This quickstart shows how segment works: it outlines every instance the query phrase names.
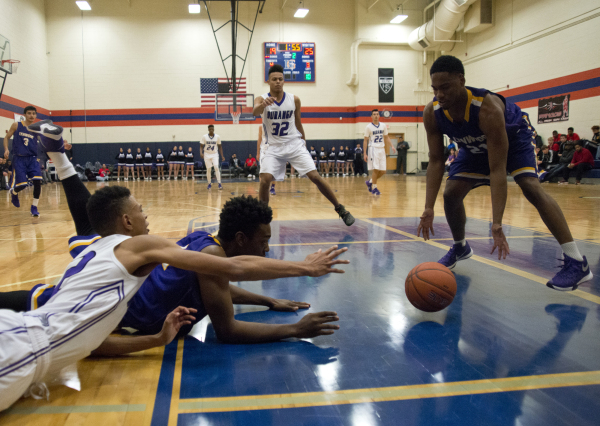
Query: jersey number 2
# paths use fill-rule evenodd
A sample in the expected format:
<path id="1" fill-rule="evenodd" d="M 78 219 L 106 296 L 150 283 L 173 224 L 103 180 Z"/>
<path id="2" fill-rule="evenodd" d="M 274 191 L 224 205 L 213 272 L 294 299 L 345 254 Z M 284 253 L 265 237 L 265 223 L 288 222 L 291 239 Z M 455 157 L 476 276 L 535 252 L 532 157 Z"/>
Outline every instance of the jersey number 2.
<path id="1" fill-rule="evenodd" d="M 275 136 L 286 136 L 289 134 L 287 133 L 289 126 L 289 122 L 285 122 L 281 123 L 273 123 L 273 130 L 272 134 Z"/>

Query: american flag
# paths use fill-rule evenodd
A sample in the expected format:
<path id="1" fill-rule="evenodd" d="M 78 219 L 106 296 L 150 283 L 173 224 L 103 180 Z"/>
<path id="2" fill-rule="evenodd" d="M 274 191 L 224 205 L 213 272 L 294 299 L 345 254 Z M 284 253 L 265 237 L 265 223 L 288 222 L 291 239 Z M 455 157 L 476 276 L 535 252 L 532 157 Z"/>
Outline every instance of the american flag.
<path id="1" fill-rule="evenodd" d="M 215 107 L 215 96 L 219 91 L 219 85 L 224 84 L 228 84 L 229 80 L 226 78 L 200 78 L 201 104 L 202 107 Z M 238 83 L 236 93 L 246 93 L 246 78 L 237 78 Z M 220 96 L 220 105 L 224 100 L 224 98 L 229 101 L 230 97 Z M 231 87 L 227 92 L 232 93 Z M 242 97 L 244 103 L 246 97 Z M 239 99 L 237 104 L 241 103 Z M 231 104 L 233 97 L 231 97 Z"/>

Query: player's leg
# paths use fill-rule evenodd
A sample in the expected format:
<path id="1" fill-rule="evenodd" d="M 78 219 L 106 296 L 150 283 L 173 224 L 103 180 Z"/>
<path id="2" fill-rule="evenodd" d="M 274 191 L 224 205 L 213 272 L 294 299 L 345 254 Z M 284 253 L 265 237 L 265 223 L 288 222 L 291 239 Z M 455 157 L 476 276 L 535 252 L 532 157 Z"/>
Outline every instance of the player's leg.
<path id="1" fill-rule="evenodd" d="M 213 162 L 215 170 L 215 174 L 218 184 L 218 189 L 221 190 L 222 190 L 221 179 L 221 175 L 219 165 L 219 161 L 218 157 L 217 157 L 213 159 Z"/>
<path id="2" fill-rule="evenodd" d="M 274 176 L 269 173 L 265 173 L 261 171 L 259 178 L 259 200 L 264 202 L 268 204 L 269 203 L 270 185 L 274 180 Z M 274 191 L 274 185 L 273 187 L 273 193 Z"/>
<path id="3" fill-rule="evenodd" d="M 279 155 L 286 153 L 281 153 L 282 147 L 278 147 L 276 148 L 269 148 L 261 157 L 261 167 L 259 177 L 259 199 L 268 204 L 269 202 L 269 194 L 275 195 L 275 190 L 273 186 L 270 190 L 271 183 L 275 181 L 282 181 L 285 177 L 287 160 L 284 155 Z"/>
<path id="4" fill-rule="evenodd" d="M 213 162 L 211 157 L 205 157 L 206 175 L 208 183 L 208 185 L 207 189 L 211 189 L 212 175 L 212 168 Z"/>

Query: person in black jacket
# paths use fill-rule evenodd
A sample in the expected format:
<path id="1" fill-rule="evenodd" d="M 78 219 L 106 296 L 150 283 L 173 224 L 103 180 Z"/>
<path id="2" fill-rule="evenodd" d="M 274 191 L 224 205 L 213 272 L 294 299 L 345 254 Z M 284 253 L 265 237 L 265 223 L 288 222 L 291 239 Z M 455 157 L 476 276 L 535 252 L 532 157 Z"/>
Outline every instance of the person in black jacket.
<path id="1" fill-rule="evenodd" d="M 241 167 L 241 163 L 236 154 L 234 153 L 231 158 L 230 161 L 230 168 L 232 173 L 234 177 L 235 178 L 239 177 L 239 175 L 243 172 L 243 168 Z"/>
<path id="2" fill-rule="evenodd" d="M 144 159 L 145 179 L 148 180 L 152 180 L 152 171 L 153 155 L 149 147 L 147 147 L 144 155 Z"/>
<path id="3" fill-rule="evenodd" d="M 174 179 L 177 179 L 177 174 L 176 174 L 178 158 L 177 146 L 174 146 L 172 151 L 170 153 L 168 158 L 169 164 L 169 174 L 167 178 L 168 179 L 170 179 L 172 174 L 175 173 L 175 175 Z"/>
<path id="4" fill-rule="evenodd" d="M 130 173 L 132 177 L 133 180 L 134 178 L 134 165 L 135 161 L 132 151 L 131 153 L 131 148 L 128 148 L 127 153 L 125 157 L 126 168 L 125 171 L 125 181 L 127 181 L 129 176 Z"/>
<path id="5" fill-rule="evenodd" d="M 332 147 L 329 153 L 328 158 L 328 167 L 333 177 L 334 174 L 337 160 L 337 154 L 335 150 L 335 147 Z M 336 172 L 335 176 L 337 176 Z"/>
<path id="6" fill-rule="evenodd" d="M 158 149 L 156 157 L 157 175 L 157 180 L 164 180 L 164 173 L 165 159 L 163 154 L 162 153 L 161 149 Z"/>
<path id="7" fill-rule="evenodd" d="M 186 174 L 184 179 L 187 180 L 190 175 L 193 180 L 194 176 L 194 159 L 193 148 L 189 147 L 187 152 L 185 156 L 186 172 Z"/>
<path id="8" fill-rule="evenodd" d="M 184 176 L 184 171 L 185 159 L 186 155 L 184 150 L 182 146 L 179 146 L 177 154 L 177 168 L 176 173 L 175 175 L 177 180 L 178 173 L 180 170 L 181 174 L 181 177 L 183 180 Z"/>
<path id="9" fill-rule="evenodd" d="M 561 176 L 568 167 L 572 160 L 575 152 L 574 145 L 571 141 L 565 144 L 563 152 L 559 157 L 558 166 L 553 168 L 547 173 L 541 173 L 538 179 L 542 182 L 550 182 L 553 178 Z"/>
<path id="10" fill-rule="evenodd" d="M 141 148 L 137 148 L 137 152 L 135 158 L 135 162 L 136 166 L 135 169 L 137 180 L 140 180 L 140 173 L 145 179 L 144 160 L 143 156 L 141 152 Z"/>
<path id="11" fill-rule="evenodd" d="M 354 163 L 356 174 L 358 175 L 363 174 L 361 175 L 366 176 L 364 169 L 363 150 L 359 143 L 356 147 L 355 150 L 355 158 Z"/>
<path id="12" fill-rule="evenodd" d="M 125 175 L 126 165 L 125 157 L 126 155 L 123 149 L 124 148 L 120 148 L 119 152 L 115 158 L 117 162 L 118 172 L 117 177 L 117 181 L 119 181 L 121 176 L 121 175 L 122 170 L 124 175 Z"/>

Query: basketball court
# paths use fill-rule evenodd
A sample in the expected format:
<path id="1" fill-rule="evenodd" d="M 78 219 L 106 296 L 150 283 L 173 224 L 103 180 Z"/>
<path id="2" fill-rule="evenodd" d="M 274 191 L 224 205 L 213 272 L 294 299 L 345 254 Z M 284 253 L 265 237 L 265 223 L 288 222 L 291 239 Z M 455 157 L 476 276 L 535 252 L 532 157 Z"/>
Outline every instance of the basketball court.
<path id="1" fill-rule="evenodd" d="M 464 61 L 470 85 L 489 88 L 521 106 L 543 137 L 572 125 L 585 138 L 599 111 L 600 66 L 591 41 L 581 41 L 581 33 L 597 40 L 600 12 L 592 0 L 566 6 L 559 1 L 460 0 L 236 1 L 147 1 L 89 1 L 88 10 L 70 0 L 3 0 L 12 21 L 27 23 L 18 29 L 0 16 L 0 127 L 8 129 L 28 104 L 36 105 L 39 119 L 50 119 L 65 128 L 64 137 L 74 145 L 75 162 L 93 160 L 112 164 L 119 147 L 162 149 L 166 157 L 174 144 L 193 148 L 197 158 L 198 141 L 210 123 L 221 138 L 226 157 L 256 155 L 256 136 L 262 120 L 253 116 L 254 99 L 269 91 L 269 66 L 283 65 L 286 91 L 302 98 L 302 119 L 308 147 L 360 146 L 373 109 L 377 107 L 394 145 L 402 138 L 410 142 L 404 174 L 395 175 L 396 156 L 387 151 L 387 173 L 377 183 L 382 196 L 369 195 L 362 176 L 327 177 L 336 197 L 357 220 L 348 228 L 309 179 L 286 177 L 268 203 L 273 210 L 269 258 L 297 261 L 334 245 L 346 248 L 344 274 L 231 284 L 264 296 L 310 303 L 308 311 L 276 312 L 260 306 L 234 305 L 236 320 L 274 324 L 294 324 L 309 312 L 337 311 L 340 329 L 332 335 L 259 344 L 226 344 L 219 341 L 208 316 L 194 326 L 190 334 L 165 346 L 118 357 L 89 357 L 66 369 L 49 385 L 50 399 L 22 398 L 0 415 L 1 425 L 288 426 L 454 425 L 591 426 L 600 424 L 600 220 L 598 170 L 592 170 L 582 185 L 543 185 L 562 209 L 581 253 L 587 257 L 594 279 L 564 293 L 545 287 L 561 265 L 562 249 L 511 177 L 503 224 L 511 254 L 503 261 L 492 253 L 490 188 L 476 188 L 466 197 L 466 237 L 475 255 L 454 267 L 458 293 L 448 308 L 432 313 L 419 311 L 407 299 L 404 282 L 411 269 L 424 262 L 437 262 L 454 243 L 443 209 L 444 179 L 435 207 L 434 235 L 428 242 L 416 235 L 424 205 L 429 151 L 423 126 L 423 109 L 433 98 L 428 68 L 443 51 Z M 0 191 L 0 293 L 28 289 L 39 283 L 58 283 L 71 259 L 67 242 L 76 232 L 60 181 L 43 186 L 38 207 L 42 217 L 29 217 L 33 188 L 20 192 L 21 209 L 12 206 L 9 193 Z M 243 195 L 258 196 L 259 182 L 224 174 L 223 191 L 207 190 L 207 179 L 86 182 L 91 193 L 105 186 L 123 185 L 129 188 L 148 216 L 150 233 L 176 241 L 195 231 L 217 232 L 221 208 L 231 198 Z M 572 70 L 541 69 L 542 58 L 570 54 Z M 463 15 L 449 33 L 440 3 L 458 5 Z M 551 114 L 557 104 L 557 119 L 542 120 L 543 112 Z M 437 21 L 436 31 L 426 26 Z"/>

